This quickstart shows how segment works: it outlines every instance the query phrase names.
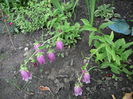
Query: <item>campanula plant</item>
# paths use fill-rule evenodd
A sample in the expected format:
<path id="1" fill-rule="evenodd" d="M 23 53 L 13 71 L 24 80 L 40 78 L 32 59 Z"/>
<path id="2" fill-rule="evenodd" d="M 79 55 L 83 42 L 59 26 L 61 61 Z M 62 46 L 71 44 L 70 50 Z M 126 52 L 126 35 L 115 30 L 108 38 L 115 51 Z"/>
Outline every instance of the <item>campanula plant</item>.
<path id="1" fill-rule="evenodd" d="M 75 83 L 74 90 L 74 94 L 75 96 L 79 96 L 82 95 L 83 91 L 83 89 L 82 88 L 84 83 L 87 84 L 91 83 L 91 81 L 90 72 L 89 74 L 90 70 L 94 69 L 96 67 L 92 67 L 88 69 L 89 68 L 87 68 L 89 63 L 87 63 L 81 67 L 82 72 L 80 74 L 77 79 L 77 82 Z M 91 56 L 88 58 L 90 59 L 93 57 Z"/>

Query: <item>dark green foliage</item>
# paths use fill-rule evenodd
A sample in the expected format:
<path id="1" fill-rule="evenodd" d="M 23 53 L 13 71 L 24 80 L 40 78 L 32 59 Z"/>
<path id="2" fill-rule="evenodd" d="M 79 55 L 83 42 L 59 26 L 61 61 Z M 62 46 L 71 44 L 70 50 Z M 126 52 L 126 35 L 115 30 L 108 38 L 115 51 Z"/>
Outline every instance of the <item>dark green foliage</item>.
<path id="1" fill-rule="evenodd" d="M 89 21 L 91 25 L 93 25 L 94 17 L 95 6 L 97 1 L 98 0 L 85 0 L 86 4 L 87 12 L 88 10 Z"/>

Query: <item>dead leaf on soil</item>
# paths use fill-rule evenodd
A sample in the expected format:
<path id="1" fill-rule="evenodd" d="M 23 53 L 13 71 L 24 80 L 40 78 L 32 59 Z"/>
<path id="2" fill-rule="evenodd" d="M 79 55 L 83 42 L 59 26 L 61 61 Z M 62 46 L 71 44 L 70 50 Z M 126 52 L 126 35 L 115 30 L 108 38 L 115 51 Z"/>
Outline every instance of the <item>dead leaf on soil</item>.
<path id="1" fill-rule="evenodd" d="M 50 91 L 50 88 L 46 86 L 39 86 L 38 89 L 42 91 Z"/>
<path id="2" fill-rule="evenodd" d="M 112 97 L 113 99 L 117 99 L 116 98 L 113 94 Z"/>
<path id="3" fill-rule="evenodd" d="M 122 99 L 133 99 L 133 92 L 129 93 L 125 93 L 125 94 Z"/>

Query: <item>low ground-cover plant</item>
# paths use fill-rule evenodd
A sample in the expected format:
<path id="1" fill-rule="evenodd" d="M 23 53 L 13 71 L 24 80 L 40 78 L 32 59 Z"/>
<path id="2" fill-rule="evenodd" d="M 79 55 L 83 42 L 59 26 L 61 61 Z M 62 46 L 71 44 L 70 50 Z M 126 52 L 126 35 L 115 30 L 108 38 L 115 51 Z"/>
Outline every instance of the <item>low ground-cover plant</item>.
<path id="1" fill-rule="evenodd" d="M 34 31 L 45 27 L 46 29 L 46 27 L 51 29 L 52 28 L 56 27 L 57 24 L 61 24 L 66 20 L 67 20 L 68 17 L 71 17 L 71 12 L 67 10 L 70 10 L 72 6 L 69 6 L 68 3 L 63 3 L 61 6 L 63 12 L 59 12 L 59 9 L 53 8 L 52 3 L 52 1 L 47 0 L 43 0 L 39 2 L 37 1 L 29 1 L 27 4 L 27 6 L 19 6 L 21 7 L 16 6 L 14 7 L 10 10 L 5 6 L 1 4 L 2 5 L 2 9 L 5 13 L 6 14 L 9 16 L 8 21 L 14 23 L 14 24 L 18 30 L 19 30 L 23 33 L 29 32 L 33 32 Z M 63 7 L 62 6 L 63 5 L 70 7 L 67 9 Z"/>
<path id="2" fill-rule="evenodd" d="M 51 16 L 52 12 L 49 6 L 50 4 L 46 1 L 42 0 L 44 1 L 38 2 L 40 3 L 36 2 L 28 2 L 28 6 L 24 7 L 18 7 L 20 8 L 16 7 L 12 9 L 16 11 L 15 12 L 10 14 L 13 14 L 14 18 L 13 16 L 14 20 L 13 18 L 12 21 L 21 31 L 21 32 L 25 33 L 26 32 L 31 32 L 44 27 L 50 16 Z"/>
<path id="3" fill-rule="evenodd" d="M 26 6 L 28 1 L 29 0 L 1 0 L 0 3 L 2 3 L 6 5 L 9 9 L 16 6 Z M 35 0 L 33 0 L 33 1 L 34 1 Z"/>
<path id="4" fill-rule="evenodd" d="M 114 12 L 115 8 L 116 7 L 111 7 L 111 5 L 109 4 L 104 4 L 100 6 L 97 8 L 97 11 L 96 9 L 94 15 L 95 13 L 95 17 L 100 17 L 106 19 L 115 18 L 113 17 L 118 17 L 119 19 L 120 15 L 119 14 Z"/>

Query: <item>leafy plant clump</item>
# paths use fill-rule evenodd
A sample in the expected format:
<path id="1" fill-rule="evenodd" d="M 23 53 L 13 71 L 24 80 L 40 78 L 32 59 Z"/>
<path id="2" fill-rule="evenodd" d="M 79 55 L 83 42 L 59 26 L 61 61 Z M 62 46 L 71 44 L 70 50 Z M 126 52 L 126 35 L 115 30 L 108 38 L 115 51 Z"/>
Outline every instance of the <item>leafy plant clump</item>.
<path id="1" fill-rule="evenodd" d="M 103 29 L 109 25 L 107 24 L 112 24 L 112 22 L 102 23 L 104 24 L 100 25 L 99 29 L 97 29 L 91 26 L 89 22 L 85 19 L 82 19 L 82 20 L 84 24 L 82 27 L 82 30 L 86 30 L 91 31 L 91 33 L 89 37 L 89 45 L 91 45 L 93 40 L 94 46 L 96 48 L 94 48 L 90 50 L 91 54 L 91 56 L 93 56 L 95 57 L 95 61 L 100 64 L 100 68 L 111 68 L 111 71 L 116 74 L 124 73 L 129 76 L 130 75 L 132 75 L 133 73 L 131 69 L 132 69 L 132 66 L 128 66 L 128 57 L 133 53 L 132 49 L 128 49 L 132 44 L 133 46 L 133 42 L 126 43 L 124 39 L 122 38 L 123 39 L 119 39 L 115 41 L 114 40 L 114 35 L 112 31 L 110 35 L 107 35 L 101 34 L 101 36 L 95 34 L 95 32 L 101 33 L 101 29 Z"/>
<path id="2" fill-rule="evenodd" d="M 131 49 L 126 49 L 130 46 L 133 45 L 133 42 L 126 43 L 124 39 L 122 38 L 123 39 L 118 39 L 118 40 L 114 42 L 113 39 L 114 41 L 114 36 L 113 31 L 109 37 L 109 35 L 99 36 L 93 36 L 93 39 L 95 39 L 94 43 L 94 47 L 96 48 L 90 50 L 91 54 L 94 54 L 95 56 L 95 61 L 99 63 L 100 63 L 101 68 L 106 68 L 110 67 L 112 72 L 118 74 L 122 73 L 123 72 L 127 74 L 127 75 L 131 75 L 133 74 L 131 70 L 130 72 L 128 69 L 130 67 L 126 64 L 123 63 L 126 63 L 128 60 L 128 58 L 133 52 Z"/>
<path id="3" fill-rule="evenodd" d="M 119 14 L 114 12 L 115 8 L 116 7 L 111 7 L 111 5 L 109 4 L 104 4 L 100 6 L 99 6 L 95 12 L 94 15 L 95 13 L 95 17 L 99 17 L 103 18 L 108 19 L 115 17 L 120 17 L 120 15 Z"/>

